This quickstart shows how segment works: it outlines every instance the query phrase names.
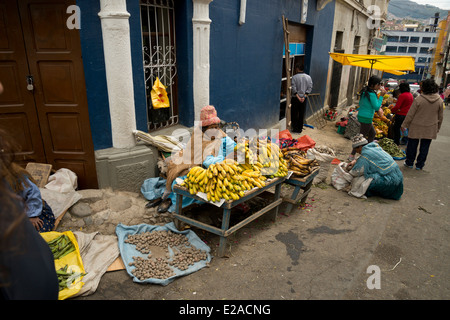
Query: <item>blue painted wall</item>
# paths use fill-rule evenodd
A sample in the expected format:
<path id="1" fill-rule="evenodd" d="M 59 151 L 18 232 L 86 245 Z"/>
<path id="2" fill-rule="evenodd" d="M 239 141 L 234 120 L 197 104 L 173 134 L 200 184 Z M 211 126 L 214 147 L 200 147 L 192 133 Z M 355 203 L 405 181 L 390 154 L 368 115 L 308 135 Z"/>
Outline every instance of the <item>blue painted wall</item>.
<path id="1" fill-rule="evenodd" d="M 130 38 L 133 75 L 135 108 L 136 118 L 136 129 L 146 132 L 148 129 L 147 124 L 148 120 L 147 109 L 143 63 L 142 42 L 142 35 L 139 0 L 127 0 L 127 10 L 130 14 L 129 22 L 130 24 Z"/>
<path id="2" fill-rule="evenodd" d="M 256 128 L 268 128 L 278 123 L 280 107 L 280 91 L 282 72 L 282 59 L 284 44 L 284 36 L 282 24 L 282 16 L 293 22 L 300 22 L 301 1 L 287 0 L 247 1 L 246 22 L 240 27 L 239 22 L 240 1 L 228 1 L 213 1 L 210 5 L 211 30 L 210 53 L 211 70 L 210 75 L 210 102 L 217 108 L 220 118 L 226 121 L 237 121 L 242 129 Z M 314 83 L 314 92 L 320 92 L 323 99 L 325 93 L 328 68 L 329 54 L 333 26 L 334 8 L 334 2 L 329 4 L 322 11 L 316 12 L 316 1 L 309 1 L 309 6 L 307 22 L 308 30 L 308 41 L 306 46 L 305 71 L 312 76 Z"/>
<path id="3" fill-rule="evenodd" d="M 309 7 L 307 20 L 306 24 L 308 25 L 306 52 L 305 60 L 306 70 L 311 76 L 313 81 L 313 93 L 319 93 L 323 102 L 327 89 L 328 66 L 330 59 L 329 55 L 333 31 L 333 27 L 335 10 L 335 0 L 326 5 L 325 8 L 320 11 L 316 11 L 316 1 L 312 1 Z M 308 108 L 306 114 L 307 116 L 312 114 Z"/>
<path id="4" fill-rule="evenodd" d="M 282 71 L 282 57 L 284 45 L 284 37 L 281 18 L 283 14 L 291 21 L 300 23 L 301 1 L 295 0 L 247 1 L 246 23 L 240 27 L 239 22 L 240 0 L 211 1 L 210 7 L 211 27 L 210 58 L 210 103 L 216 107 L 221 118 L 227 121 L 237 121 L 244 130 L 251 128 L 268 128 L 278 123 L 280 107 L 279 102 Z M 98 13 L 100 9 L 99 1 L 85 0 L 76 0 L 81 10 L 81 28 L 80 32 L 92 135 L 95 150 L 112 147 L 111 127 L 102 40 L 101 22 Z M 192 0 L 175 1 L 178 80 L 179 123 L 189 127 L 194 124 L 193 81 L 193 61 Z M 314 92 L 320 93 L 323 99 L 325 93 L 335 5 L 332 1 L 322 11 L 316 12 L 316 1 L 310 0 L 307 21 L 307 38 L 305 62 L 306 72 L 312 76 L 314 84 Z M 130 14 L 130 31 L 137 129 L 147 131 L 147 113 L 143 65 L 139 4 L 139 0 L 127 0 L 127 9 Z"/>
<path id="5" fill-rule="evenodd" d="M 95 150 L 111 147 L 112 145 L 111 125 L 108 98 L 105 69 L 102 34 L 100 20 L 98 14 L 100 10 L 100 1 L 77 0 L 77 4 L 80 8 L 81 16 L 81 25 L 80 34 L 83 60 L 89 113 L 90 118 L 91 132 Z"/>
<path id="6" fill-rule="evenodd" d="M 177 69 L 178 93 L 178 97 L 179 123 L 187 127 L 193 126 L 194 122 L 193 82 L 193 28 L 192 24 L 193 8 L 192 0 L 186 0 L 182 1 L 175 1 L 176 33 L 176 47 Z"/>
<path id="7" fill-rule="evenodd" d="M 100 11 L 100 2 L 89 0 L 77 0 L 76 4 L 80 7 L 81 15 L 81 28 L 80 32 L 85 78 L 88 104 L 92 137 L 95 150 L 103 149 L 112 147 L 112 136 L 105 68 L 101 24 L 98 14 Z M 131 48 L 134 86 L 136 121 L 137 129 L 147 131 L 147 116 L 143 75 L 143 66 L 141 34 L 139 0 L 127 0 L 127 10 L 131 15 L 129 20 L 130 28 Z"/>

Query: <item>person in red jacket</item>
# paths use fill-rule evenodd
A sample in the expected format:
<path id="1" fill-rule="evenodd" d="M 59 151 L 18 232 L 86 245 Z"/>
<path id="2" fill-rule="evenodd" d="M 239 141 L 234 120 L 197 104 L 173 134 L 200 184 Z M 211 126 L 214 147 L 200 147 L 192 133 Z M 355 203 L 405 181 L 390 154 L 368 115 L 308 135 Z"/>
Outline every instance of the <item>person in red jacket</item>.
<path id="1" fill-rule="evenodd" d="M 393 126 L 393 138 L 394 142 L 398 145 L 400 144 L 401 130 L 401 126 L 414 100 L 414 98 L 410 91 L 409 83 L 401 83 L 399 86 L 400 94 L 395 105 L 391 108 L 391 112 L 395 115 Z"/>

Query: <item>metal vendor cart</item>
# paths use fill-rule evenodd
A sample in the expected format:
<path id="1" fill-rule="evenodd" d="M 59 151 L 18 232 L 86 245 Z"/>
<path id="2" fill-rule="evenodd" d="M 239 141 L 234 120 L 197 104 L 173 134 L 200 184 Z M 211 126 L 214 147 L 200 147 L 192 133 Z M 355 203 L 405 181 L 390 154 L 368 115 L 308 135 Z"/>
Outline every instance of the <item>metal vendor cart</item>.
<path id="1" fill-rule="evenodd" d="M 221 206 L 223 212 L 222 225 L 220 229 L 183 215 L 182 201 L 183 197 L 188 197 L 208 203 L 203 199 L 195 195 L 190 194 L 188 189 L 179 185 L 174 185 L 173 190 L 177 196 L 177 201 L 176 212 L 174 213 L 175 221 L 175 225 L 179 230 L 181 221 L 220 236 L 218 254 L 219 258 L 224 256 L 226 247 L 227 237 L 239 229 L 257 218 L 273 209 L 273 220 L 275 220 L 278 213 L 278 207 L 283 201 L 280 196 L 282 183 L 287 179 L 284 177 L 278 177 L 267 181 L 264 187 L 247 191 L 243 197 L 237 200 L 229 200 L 224 202 Z M 268 205 L 240 222 L 230 227 L 230 223 L 231 209 L 239 204 L 247 201 L 265 192 L 272 187 L 275 187 L 273 202 Z"/>
<path id="2" fill-rule="evenodd" d="M 292 209 L 293 205 L 300 201 L 301 204 L 304 204 L 311 189 L 312 183 L 314 178 L 319 173 L 320 167 L 317 167 L 308 175 L 304 177 L 298 177 L 292 176 L 288 179 L 286 179 L 284 183 L 295 186 L 295 188 L 290 198 L 283 197 L 283 201 L 287 202 L 286 213 L 289 213 Z M 297 198 L 299 194 L 300 190 L 304 190 L 303 191 L 299 200 Z"/>

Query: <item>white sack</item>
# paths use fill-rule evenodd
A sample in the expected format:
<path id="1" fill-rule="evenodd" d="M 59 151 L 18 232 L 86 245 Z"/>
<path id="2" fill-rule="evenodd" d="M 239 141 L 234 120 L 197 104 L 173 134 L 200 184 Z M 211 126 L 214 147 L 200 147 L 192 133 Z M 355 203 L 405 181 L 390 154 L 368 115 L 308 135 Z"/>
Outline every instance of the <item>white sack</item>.
<path id="1" fill-rule="evenodd" d="M 345 188 L 351 184 L 353 179 L 353 177 L 350 173 L 345 170 L 347 163 L 343 162 L 340 162 L 334 170 L 331 176 L 331 183 L 337 190 L 341 190 Z"/>
<path id="2" fill-rule="evenodd" d="M 47 189 L 64 193 L 74 191 L 78 188 L 77 181 L 77 177 L 75 173 L 70 170 L 65 168 L 61 168 L 54 173 L 56 174 L 51 175 L 48 180 L 49 181 L 45 186 Z"/>
<path id="3" fill-rule="evenodd" d="M 109 267 L 116 259 L 119 255 L 119 248 L 117 242 L 117 237 L 113 235 L 102 235 L 97 232 L 91 233 L 85 233 L 78 231 L 73 231 L 79 245 L 80 253 L 85 271 L 87 274 L 83 277 L 82 281 L 84 284 L 79 292 L 73 296 L 86 296 L 94 293 L 95 292 L 102 277 Z"/>

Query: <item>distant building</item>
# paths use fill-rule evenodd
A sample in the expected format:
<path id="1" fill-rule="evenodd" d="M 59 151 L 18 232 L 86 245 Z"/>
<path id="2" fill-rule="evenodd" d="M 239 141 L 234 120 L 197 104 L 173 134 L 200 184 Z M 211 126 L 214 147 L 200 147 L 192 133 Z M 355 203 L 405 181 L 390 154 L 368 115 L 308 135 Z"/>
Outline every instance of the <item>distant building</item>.
<path id="1" fill-rule="evenodd" d="M 333 33 L 331 41 L 331 52 L 350 54 L 361 54 L 365 55 L 369 54 L 379 54 L 375 45 L 376 40 L 382 40 L 379 31 L 382 25 L 385 23 L 387 15 L 388 1 L 383 0 L 365 1 L 344 0 L 335 2 L 334 20 Z M 358 92 L 361 90 L 368 78 L 370 69 L 347 65 L 343 65 L 330 59 L 329 69 L 331 70 L 327 85 L 327 93 L 325 97 L 325 105 L 331 108 L 350 106 L 356 101 Z M 381 74 L 381 71 L 373 70 L 374 75 Z M 376 12 L 373 7 L 377 8 Z"/>
<path id="2" fill-rule="evenodd" d="M 437 33 L 435 29 L 431 28 L 426 31 L 417 31 L 418 25 L 405 25 L 403 30 L 384 30 L 383 33 L 387 38 L 386 49 L 384 53 L 386 55 L 412 56 L 415 60 L 415 72 L 410 72 L 410 74 L 401 76 L 403 78 L 417 80 L 427 77 L 433 56 L 433 50 L 435 46 L 437 37 Z"/>
<path id="3" fill-rule="evenodd" d="M 434 59 L 432 59 L 431 70 L 430 72 L 432 77 L 434 77 L 438 85 L 445 86 L 449 82 L 449 78 L 446 74 L 450 68 L 448 64 L 449 60 L 448 56 L 449 54 L 450 28 L 450 9 L 449 11 L 446 20 L 440 21 L 438 29 L 438 38 L 434 52 Z"/>
<path id="4" fill-rule="evenodd" d="M 425 26 L 417 24 L 403 24 L 403 30 L 384 30 L 383 33 L 387 38 L 386 48 L 384 54 L 389 55 L 405 55 L 414 57 L 415 61 L 415 71 L 406 75 L 398 76 L 392 76 L 394 77 L 408 80 L 417 81 L 427 78 L 431 76 L 430 72 L 432 68 L 432 62 L 438 36 L 437 30 L 439 18 L 439 13 L 436 13 L 434 17 L 431 17 L 429 23 Z M 385 77 L 392 77 L 388 73 Z"/>

